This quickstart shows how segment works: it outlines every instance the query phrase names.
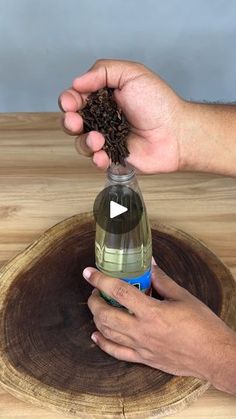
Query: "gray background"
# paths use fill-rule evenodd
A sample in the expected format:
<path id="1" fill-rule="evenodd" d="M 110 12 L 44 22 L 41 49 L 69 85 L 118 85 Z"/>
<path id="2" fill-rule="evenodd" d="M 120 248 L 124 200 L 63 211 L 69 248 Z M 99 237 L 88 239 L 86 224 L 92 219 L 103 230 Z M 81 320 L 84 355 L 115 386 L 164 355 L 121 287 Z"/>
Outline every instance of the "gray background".
<path id="1" fill-rule="evenodd" d="M 23 111 L 57 111 L 57 97 L 61 90 L 70 85 L 71 81 L 75 76 L 84 71 L 98 58 L 123 58 L 142 62 L 157 72 L 183 97 L 193 100 L 222 101 L 236 101 L 235 85 L 236 65 L 236 0 L 64 0 L 0 0 L 0 112 Z"/>

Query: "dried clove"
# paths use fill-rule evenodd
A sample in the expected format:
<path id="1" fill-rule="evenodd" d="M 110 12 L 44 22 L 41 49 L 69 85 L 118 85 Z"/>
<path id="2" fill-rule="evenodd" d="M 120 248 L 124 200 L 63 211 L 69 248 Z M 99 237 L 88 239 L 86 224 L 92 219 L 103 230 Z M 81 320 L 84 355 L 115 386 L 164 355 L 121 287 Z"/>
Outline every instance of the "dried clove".
<path id="1" fill-rule="evenodd" d="M 125 158 L 128 157 L 129 153 L 127 146 L 127 139 L 130 129 L 129 124 L 125 116 L 119 108 L 113 97 L 113 93 L 114 89 L 108 88 L 103 88 L 89 95 L 85 107 L 78 112 L 82 116 L 84 124 L 84 133 L 94 130 L 100 132 L 104 135 L 105 141 L 103 148 L 113 163 L 118 164 L 125 165 Z"/>

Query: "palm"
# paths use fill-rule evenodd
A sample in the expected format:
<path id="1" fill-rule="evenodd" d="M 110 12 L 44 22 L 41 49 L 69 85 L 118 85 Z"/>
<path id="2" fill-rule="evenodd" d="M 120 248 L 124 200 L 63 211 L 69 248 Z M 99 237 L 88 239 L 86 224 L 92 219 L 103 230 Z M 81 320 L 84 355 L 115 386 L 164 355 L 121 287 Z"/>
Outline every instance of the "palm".
<path id="1" fill-rule="evenodd" d="M 179 135 L 179 128 L 178 124 L 182 101 L 169 86 L 153 73 L 145 67 L 136 63 L 121 61 L 102 60 L 98 62 L 84 75 L 74 80 L 73 89 L 68 90 L 61 95 L 61 106 L 65 113 L 64 125 L 70 134 L 80 134 L 76 142 L 78 151 L 82 154 L 89 155 L 93 154 L 93 160 L 98 167 L 105 168 L 109 165 L 108 155 L 102 150 L 104 139 L 101 134 L 94 132 L 90 134 L 82 134 L 83 122 L 76 111 L 80 108 L 88 93 L 105 86 L 113 87 L 115 91 L 115 99 L 130 123 L 131 131 L 128 140 L 128 146 L 130 153 L 127 161 L 143 173 L 169 172 L 178 170 L 180 158 L 179 152 L 180 146 L 178 141 Z"/>
<path id="2" fill-rule="evenodd" d="M 143 77 L 133 80 L 126 84 L 122 90 L 115 93 L 115 97 L 125 114 L 131 126 L 131 132 L 128 141 L 128 146 L 130 151 L 129 162 L 140 171 L 145 173 L 166 172 L 174 171 L 178 169 L 179 155 L 178 150 L 177 129 L 175 119 L 175 110 L 179 99 L 167 85 L 163 83 L 160 79 L 144 75 Z"/>

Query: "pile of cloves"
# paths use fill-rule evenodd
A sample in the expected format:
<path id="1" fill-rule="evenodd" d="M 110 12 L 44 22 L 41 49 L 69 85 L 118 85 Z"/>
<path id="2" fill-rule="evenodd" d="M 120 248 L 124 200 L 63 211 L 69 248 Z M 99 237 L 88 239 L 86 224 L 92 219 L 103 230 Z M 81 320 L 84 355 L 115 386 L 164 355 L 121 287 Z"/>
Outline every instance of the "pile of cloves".
<path id="1" fill-rule="evenodd" d="M 113 93 L 114 89 L 108 88 L 104 88 L 93 93 L 88 96 L 86 106 L 78 112 L 83 117 L 84 133 L 94 130 L 103 134 L 105 138 L 105 143 L 103 148 L 106 152 L 113 163 L 118 164 L 125 165 L 125 159 L 129 154 L 126 143 L 130 128 L 125 116 L 117 104 L 113 97 Z"/>

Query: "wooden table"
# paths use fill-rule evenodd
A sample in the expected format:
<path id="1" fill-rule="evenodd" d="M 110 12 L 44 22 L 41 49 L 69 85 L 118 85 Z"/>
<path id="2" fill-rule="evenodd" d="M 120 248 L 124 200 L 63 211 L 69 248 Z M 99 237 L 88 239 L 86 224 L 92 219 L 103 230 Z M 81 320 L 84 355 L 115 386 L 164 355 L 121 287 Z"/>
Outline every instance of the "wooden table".
<path id="1" fill-rule="evenodd" d="M 96 169 L 88 159 L 78 156 L 73 146 L 74 140 L 61 132 L 59 124 L 60 115 L 56 113 L 48 114 L 0 114 L 0 265 L 15 255 L 52 225 L 74 214 L 92 209 L 93 202 L 97 194 L 103 187 L 105 176 Z M 171 224 L 186 231 L 206 243 L 226 264 L 236 278 L 236 179 L 208 174 L 178 173 L 172 174 L 139 177 L 139 181 L 150 216 L 154 216 L 163 223 Z M 188 408 L 171 418 L 205 419 L 214 418 L 220 419 L 236 418 L 236 398 L 211 388 L 205 394 Z M 35 419 L 39 418 L 56 419 L 62 416 L 22 402 L 0 389 L 0 419 L 21 418 Z"/>

